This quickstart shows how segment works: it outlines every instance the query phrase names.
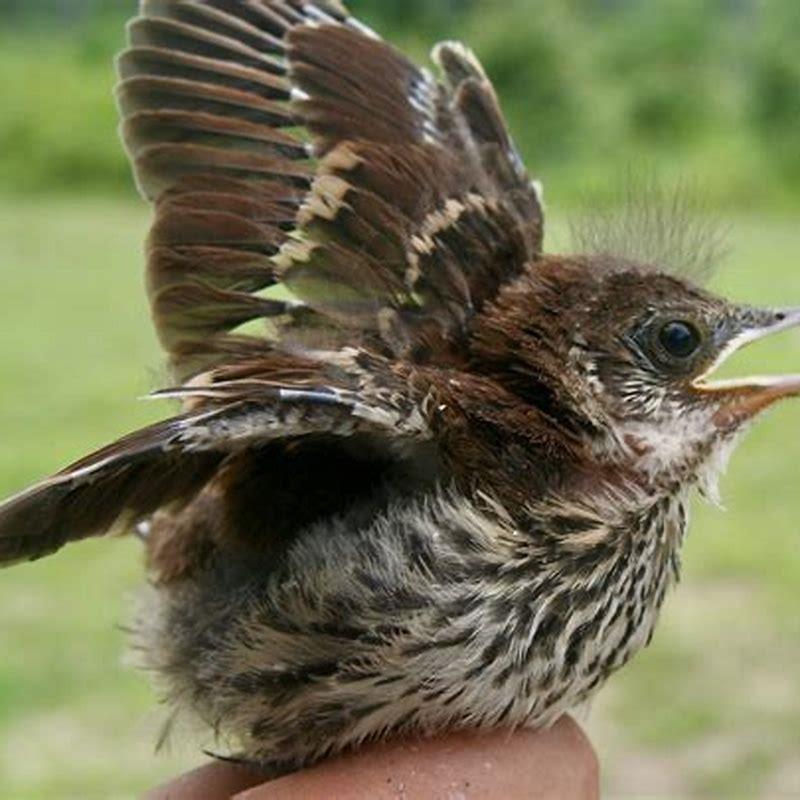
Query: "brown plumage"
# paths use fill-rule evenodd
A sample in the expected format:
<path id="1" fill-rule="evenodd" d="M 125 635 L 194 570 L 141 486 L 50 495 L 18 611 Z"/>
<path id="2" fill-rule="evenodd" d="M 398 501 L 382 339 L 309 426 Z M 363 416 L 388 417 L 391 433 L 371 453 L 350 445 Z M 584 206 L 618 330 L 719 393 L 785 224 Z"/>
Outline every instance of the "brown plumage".
<path id="1" fill-rule="evenodd" d="M 763 408 L 800 392 L 798 376 L 712 384 L 705 377 L 733 350 L 759 337 L 800 323 L 799 311 L 762 311 L 725 302 L 680 277 L 663 245 L 677 241 L 689 246 L 683 261 L 705 261 L 705 241 L 654 229 L 648 247 L 626 248 L 601 215 L 592 220 L 583 255 L 544 255 L 541 191 L 525 172 L 488 79 L 474 56 L 460 44 L 444 43 L 433 52 L 441 77 L 420 69 L 353 19 L 336 0 L 144 0 L 119 63 L 122 129 L 140 189 L 155 205 L 146 276 L 155 324 L 176 381 L 161 394 L 180 400 L 184 414 L 116 443 L 0 507 L 0 563 L 42 557 L 70 542 L 125 525 L 145 538 L 152 585 L 139 616 L 137 641 L 145 663 L 159 673 L 174 711 L 199 718 L 241 756 L 282 771 L 368 738 L 468 726 L 545 725 L 586 698 L 650 639 L 666 591 L 678 577 L 688 498 L 695 487 L 709 492 L 738 435 Z"/>

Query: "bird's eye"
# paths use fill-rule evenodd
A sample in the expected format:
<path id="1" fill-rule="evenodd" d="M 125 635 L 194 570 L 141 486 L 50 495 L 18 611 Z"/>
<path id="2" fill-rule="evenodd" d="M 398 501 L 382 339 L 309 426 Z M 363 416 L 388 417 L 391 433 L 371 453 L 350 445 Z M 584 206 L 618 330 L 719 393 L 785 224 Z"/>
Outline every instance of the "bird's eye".
<path id="1" fill-rule="evenodd" d="M 686 360 L 697 352 L 702 343 L 701 335 L 695 326 L 685 321 L 670 321 L 659 330 L 659 342 L 668 355 L 676 359 Z"/>

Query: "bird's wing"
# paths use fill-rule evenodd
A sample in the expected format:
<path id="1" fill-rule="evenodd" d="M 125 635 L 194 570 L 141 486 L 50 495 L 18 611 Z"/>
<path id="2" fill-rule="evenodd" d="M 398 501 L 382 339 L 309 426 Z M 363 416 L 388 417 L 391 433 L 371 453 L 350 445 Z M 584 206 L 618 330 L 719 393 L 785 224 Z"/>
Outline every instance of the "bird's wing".
<path id="1" fill-rule="evenodd" d="M 297 340 L 323 333 L 342 345 L 364 345 L 391 357 L 442 364 L 459 345 L 469 317 L 541 252 L 543 220 L 538 191 L 528 176 L 505 125 L 494 90 L 476 58 L 460 44 L 444 43 L 434 53 L 442 77 L 436 80 L 351 17 L 338 0 L 143 0 L 140 14 L 129 26 L 130 47 L 119 59 L 122 131 L 142 193 L 155 203 L 156 217 L 149 244 L 149 288 L 156 327 L 179 377 L 256 352 L 265 336 L 245 324 L 264 318 L 272 338 Z"/>
<path id="2" fill-rule="evenodd" d="M 119 59 L 122 129 L 141 191 L 155 203 L 156 217 L 149 243 L 148 285 L 156 325 L 181 387 L 170 393 L 184 402 L 185 415 L 129 436 L 0 506 L 0 564 L 45 556 L 70 541 L 104 533 L 118 523 L 148 516 L 157 509 L 183 507 L 228 470 L 231 458 L 267 458 L 251 477 L 297 472 L 293 455 L 310 445 L 335 454 L 385 452 L 389 461 L 407 453 L 407 443 L 430 439 L 426 413 L 432 385 L 413 380 L 412 369 L 433 370 L 457 361 L 470 317 L 540 254 L 543 222 L 540 201 L 507 131 L 492 87 L 476 59 L 459 44 L 440 44 L 435 53 L 442 80 L 436 80 L 354 20 L 336 0 L 142 0 L 141 15 L 129 24 L 130 48 Z M 337 496 L 342 476 L 323 475 L 306 497 L 291 497 L 295 505 Z M 249 323 L 265 319 L 267 330 L 254 333 Z M 433 403 L 452 412 L 459 400 Z M 464 384 L 444 381 L 453 394 Z M 324 514 L 338 508 L 320 500 Z M 262 500 L 274 502 L 267 485 Z"/>
<path id="3" fill-rule="evenodd" d="M 409 397 L 404 377 L 393 373 L 390 363 L 380 359 L 366 365 L 358 352 L 329 352 L 316 361 L 297 358 L 291 360 L 276 352 L 270 357 L 205 374 L 203 381 L 163 393 L 186 400 L 187 413 L 130 435 L 85 458 L 51 478 L 0 505 L 0 566 L 45 557 L 70 542 L 94 536 L 145 518 L 160 508 L 186 506 L 227 463 L 275 444 L 268 457 L 280 472 L 284 451 L 295 443 L 321 438 L 340 442 L 358 437 L 390 445 L 426 440 L 431 435 L 417 405 Z M 296 503 L 314 506 L 314 496 L 296 497 Z M 262 484 L 260 493 L 269 500 L 271 487 Z"/>

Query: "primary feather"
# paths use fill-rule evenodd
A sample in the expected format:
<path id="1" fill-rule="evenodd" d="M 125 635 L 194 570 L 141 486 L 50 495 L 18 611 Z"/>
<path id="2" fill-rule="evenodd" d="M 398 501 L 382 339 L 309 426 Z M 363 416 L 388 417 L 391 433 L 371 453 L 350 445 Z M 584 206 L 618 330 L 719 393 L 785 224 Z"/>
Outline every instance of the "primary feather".
<path id="1" fill-rule="evenodd" d="M 542 218 L 538 197 L 503 122 L 492 87 L 475 58 L 461 45 L 443 44 L 435 52 L 445 80 L 438 81 L 347 15 L 341 5 L 324 3 L 143 2 L 141 16 L 130 25 L 131 48 L 121 56 L 119 96 L 125 138 L 142 192 L 157 205 L 149 256 L 149 285 L 157 329 L 179 375 L 197 370 L 199 342 L 206 363 L 228 359 L 228 334 L 247 321 L 265 317 L 277 322 L 278 339 L 294 328 L 333 328 L 342 344 L 369 344 L 390 355 L 437 359 L 437 352 L 456 346 L 472 314 L 541 252 Z M 291 296 L 292 303 L 264 299 L 258 292 L 273 286 Z"/>

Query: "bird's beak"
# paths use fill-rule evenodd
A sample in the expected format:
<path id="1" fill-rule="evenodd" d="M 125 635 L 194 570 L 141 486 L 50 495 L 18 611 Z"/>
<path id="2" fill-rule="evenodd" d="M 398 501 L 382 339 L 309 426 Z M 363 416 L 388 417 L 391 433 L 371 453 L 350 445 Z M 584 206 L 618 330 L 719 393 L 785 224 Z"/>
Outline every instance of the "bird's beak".
<path id="1" fill-rule="evenodd" d="M 739 379 L 709 381 L 708 377 L 733 354 L 754 342 L 776 333 L 800 327 L 800 307 L 767 312 L 749 312 L 747 323 L 739 334 L 733 337 L 711 368 L 694 382 L 694 388 L 702 394 L 715 400 L 718 407 L 714 420 L 720 428 L 737 428 L 779 401 L 791 397 L 800 397 L 800 373 L 775 376 L 758 376 Z"/>

